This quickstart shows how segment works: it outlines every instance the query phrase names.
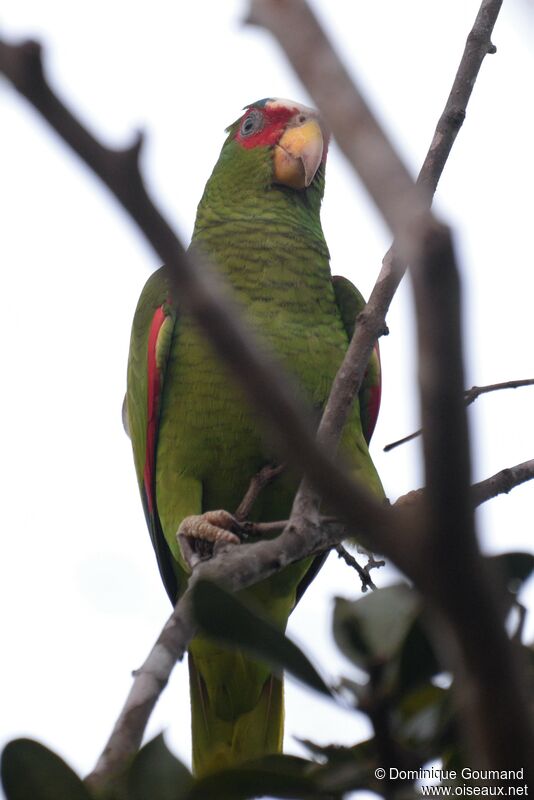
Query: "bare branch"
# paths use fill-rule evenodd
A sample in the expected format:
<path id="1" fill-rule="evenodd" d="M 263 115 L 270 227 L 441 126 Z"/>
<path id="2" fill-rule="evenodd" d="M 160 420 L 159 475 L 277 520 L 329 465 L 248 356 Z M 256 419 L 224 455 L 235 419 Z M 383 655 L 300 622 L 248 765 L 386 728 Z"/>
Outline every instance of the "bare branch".
<path id="1" fill-rule="evenodd" d="M 343 559 L 348 566 L 356 570 L 360 578 L 362 586 L 362 591 L 366 592 L 369 587 L 373 590 L 377 589 L 370 576 L 371 570 L 385 566 L 385 560 L 376 560 L 372 554 L 369 554 L 367 564 L 363 568 L 356 560 L 346 549 L 343 545 L 339 544 L 334 548 L 339 558 Z"/>
<path id="2" fill-rule="evenodd" d="M 261 469 L 251 480 L 248 488 L 234 515 L 239 522 L 247 520 L 250 515 L 253 506 L 262 490 L 281 474 L 285 468 L 285 464 L 277 465 L 268 464 Z"/>
<path id="3" fill-rule="evenodd" d="M 524 686 L 516 660 L 506 636 L 499 601 L 489 581 L 477 546 L 469 488 L 470 463 L 465 409 L 463 401 L 463 365 L 461 347 L 459 280 L 450 232 L 429 214 L 423 193 L 418 192 L 371 113 L 360 92 L 356 89 L 305 0 L 253 0 L 251 20 L 269 28 L 275 34 L 333 131 L 342 150 L 352 163 L 394 234 L 399 257 L 411 265 L 417 313 L 421 395 L 427 487 L 425 507 L 427 512 L 427 534 L 418 538 L 422 557 L 417 568 L 417 582 L 434 606 L 448 644 L 460 708 L 477 763 L 505 768 L 527 768 L 534 743 L 524 695 Z M 483 0 L 478 35 L 483 42 L 489 17 L 498 13 L 501 0 Z M 498 665 L 498 670 L 483 656 L 489 649 Z M 299 499 L 311 512 L 310 496 Z M 487 38 L 482 53 L 493 50 Z M 470 614 L 465 614 L 465 602 L 470 604 Z"/>
<path id="4" fill-rule="evenodd" d="M 419 586 L 435 606 L 442 621 L 442 647 L 445 642 L 456 677 L 455 684 L 457 702 L 464 721 L 473 759 L 481 765 L 505 769 L 529 769 L 529 753 L 533 752 L 534 740 L 526 703 L 525 683 L 516 652 L 511 646 L 504 626 L 503 599 L 491 583 L 477 546 L 472 502 L 469 489 L 470 463 L 464 392 L 461 335 L 460 285 L 451 240 L 446 230 L 436 226 L 427 239 L 427 258 L 411 265 L 418 325 L 419 370 L 426 479 L 425 503 L 429 532 L 427 540 L 427 572 L 420 576 Z M 487 651 L 492 653 L 491 663 L 486 657 Z M 527 780 L 534 782 L 532 772 Z"/>
<path id="5" fill-rule="evenodd" d="M 418 429 L 412 433 L 401 438 L 384 446 L 383 451 L 385 452 L 389 452 L 394 449 L 415 439 L 422 435 L 422 429 Z"/>
<path id="6" fill-rule="evenodd" d="M 472 404 L 480 395 L 504 389 L 517 388 L 534 385 L 534 379 L 523 379 L 497 383 L 483 386 L 474 386 L 470 389 L 465 391 L 465 401 L 466 405 Z M 385 453 L 416 438 L 422 434 L 422 430 L 420 429 L 412 433 L 383 447 Z"/>
<path id="7" fill-rule="evenodd" d="M 133 684 L 108 742 L 93 771 L 86 781 L 95 788 L 100 788 L 119 776 L 140 745 L 143 733 L 151 713 L 169 677 L 175 662 L 181 659 L 195 633 L 195 626 L 191 611 L 191 593 L 198 580 L 207 579 L 223 585 L 230 591 L 237 591 L 266 578 L 290 564 L 300 560 L 311 553 L 326 551 L 346 537 L 346 526 L 338 522 L 332 522 L 319 528 L 315 527 L 298 534 L 290 525 L 277 538 L 243 546 L 223 546 L 211 560 L 201 562 L 195 567 L 186 591 L 182 596 L 148 657 L 140 669 L 136 671 Z"/>
<path id="8" fill-rule="evenodd" d="M 508 493 L 524 483 L 534 479 L 534 458 L 501 470 L 493 475 L 471 486 L 471 500 L 474 507 L 478 506 L 502 494 Z M 256 536 L 263 536 L 282 531 L 288 525 L 289 519 L 264 523 L 245 523 L 246 531 Z M 394 506 L 399 507 L 413 506 L 423 501 L 426 489 L 420 488 L 401 496 L 395 501 Z M 342 521 L 335 517 L 320 517 L 320 526 L 337 525 Z"/>
<path id="9" fill-rule="evenodd" d="M 532 459 L 502 470 L 490 477 L 473 485 L 471 490 L 473 503 L 477 506 L 503 493 L 508 493 L 514 488 L 528 481 L 534 479 L 534 459 Z"/>
<path id="10" fill-rule="evenodd" d="M 347 107 L 361 118 L 361 125 L 374 135 L 376 124 L 357 87 L 354 87 L 328 41 L 304 2 L 253 2 L 248 22 L 264 25 L 278 37 L 288 56 L 323 113 L 326 113 L 335 134 L 339 140 L 339 129 L 345 130 L 344 142 L 348 136 L 352 143 L 355 131 L 361 127 L 346 121 Z M 332 385 L 332 389 L 321 419 L 317 440 L 333 450 L 336 448 L 362 382 L 375 341 L 386 330 L 385 315 L 406 269 L 397 254 L 395 243 L 385 255 L 382 267 L 368 303 L 358 318 L 358 322 L 349 347 Z M 471 31 L 444 110 L 438 122 L 430 147 L 417 180 L 428 194 L 429 203 L 465 115 L 466 107 L 485 54 L 491 51 L 490 37 L 501 3 L 484 0 Z M 306 479 L 299 488 L 291 518 L 296 527 L 300 519 L 317 522 L 320 493 Z M 351 106 L 346 106 L 337 90 L 337 85 L 328 81 L 341 79 L 345 92 L 351 95 Z M 382 133 L 379 144 L 389 160 L 399 160 Z M 314 66 L 327 62 L 335 74 L 335 78 Z M 362 160 L 366 166 L 365 144 L 362 145 L 364 155 L 352 161 L 358 172 Z M 314 48 L 320 47 L 319 56 L 316 49 L 308 50 L 310 40 L 314 39 Z M 331 85 L 336 85 L 336 94 L 330 91 Z M 403 168 L 397 169 L 399 177 L 403 173 Z M 345 151 L 350 160 L 351 152 Z M 376 181 L 381 180 L 377 172 Z"/>
<path id="11" fill-rule="evenodd" d="M 362 382 L 375 341 L 387 330 L 385 322 L 387 311 L 406 269 L 406 261 L 400 261 L 395 242 L 384 257 L 381 270 L 366 307 L 359 316 L 355 332 L 342 364 L 339 369 L 320 426 L 321 442 L 336 446 Z M 418 182 L 424 189 L 428 204 L 435 192 L 444 167 L 465 116 L 468 103 L 479 71 L 486 53 L 494 51 L 491 41 L 491 34 L 503 0 L 484 0 L 471 30 L 450 92 L 419 174 Z M 353 141 L 356 129 L 346 122 L 347 108 L 365 111 L 365 104 L 361 105 L 359 98 L 346 107 L 339 92 L 332 93 L 330 80 L 320 67 L 311 74 L 312 61 L 318 64 L 324 60 L 332 64 L 332 52 L 319 56 L 315 50 L 306 52 L 306 41 L 300 42 L 298 56 L 293 53 L 293 33 L 303 28 L 302 3 L 281 3 L 261 0 L 251 4 L 249 22 L 264 25 L 278 37 L 292 63 L 298 58 L 302 65 L 303 72 L 300 76 L 323 113 L 327 114 L 335 136 L 339 139 L 338 127 L 347 126 L 343 140 L 348 136 Z M 314 45 L 330 51 L 331 47 L 322 33 Z M 346 81 L 347 77 L 344 68 L 339 62 L 331 68 Z M 292 23 L 292 16 L 298 18 L 296 28 Z M 316 36 L 315 29 L 306 37 Z M 344 151 L 350 161 L 350 152 Z M 353 165 L 358 170 L 356 162 L 352 160 Z"/>
<path id="12" fill-rule="evenodd" d="M 386 222 L 398 240 L 399 251 L 408 262 L 416 256 L 419 249 L 419 241 L 413 230 L 427 214 L 428 206 L 423 193 L 417 187 L 372 113 L 362 92 L 351 78 L 305 0 L 252 0 L 248 22 L 263 26 L 272 32 L 281 45 L 296 73 L 309 91 L 342 151 L 357 172 Z"/>
<path id="13" fill-rule="evenodd" d="M 472 404 L 480 395 L 506 389 L 514 389 L 534 385 L 534 379 L 522 379 L 498 383 L 482 386 L 474 386 L 465 392 L 465 399 L 466 405 Z"/>

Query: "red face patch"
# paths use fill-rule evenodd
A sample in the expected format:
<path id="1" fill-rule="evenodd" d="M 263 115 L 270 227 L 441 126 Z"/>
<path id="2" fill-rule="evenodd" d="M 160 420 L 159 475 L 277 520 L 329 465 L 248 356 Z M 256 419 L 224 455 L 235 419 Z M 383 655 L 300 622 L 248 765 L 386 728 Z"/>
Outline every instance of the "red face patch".
<path id="1" fill-rule="evenodd" d="M 248 108 L 240 123 L 235 139 L 245 148 L 250 149 L 260 146 L 271 146 L 277 143 L 283 133 L 288 121 L 298 112 L 298 108 L 289 108 L 278 106 L 271 108 L 254 106 Z"/>

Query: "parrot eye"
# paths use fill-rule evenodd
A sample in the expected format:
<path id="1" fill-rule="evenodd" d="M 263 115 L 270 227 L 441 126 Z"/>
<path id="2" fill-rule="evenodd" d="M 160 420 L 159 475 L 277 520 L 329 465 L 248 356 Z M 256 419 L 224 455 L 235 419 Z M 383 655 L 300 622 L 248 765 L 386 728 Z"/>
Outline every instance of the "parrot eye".
<path id="1" fill-rule="evenodd" d="M 262 112 L 257 109 L 252 109 L 244 119 L 241 125 L 240 132 L 241 136 L 247 137 L 258 132 L 262 129 L 264 120 Z"/>

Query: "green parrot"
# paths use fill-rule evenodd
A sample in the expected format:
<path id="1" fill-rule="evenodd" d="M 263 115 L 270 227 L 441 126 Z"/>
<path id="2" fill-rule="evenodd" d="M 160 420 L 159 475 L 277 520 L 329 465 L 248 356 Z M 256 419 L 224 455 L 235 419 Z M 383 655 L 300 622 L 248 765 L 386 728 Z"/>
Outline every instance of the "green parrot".
<path id="1" fill-rule="evenodd" d="M 251 104 L 231 127 L 200 202 L 190 248 L 213 264 L 230 287 L 245 319 L 296 380 L 318 419 L 365 300 L 348 280 L 330 275 L 328 250 L 319 221 L 329 137 L 317 112 L 294 101 L 268 98 Z M 151 275 L 143 289 L 134 315 L 129 356 L 125 413 L 144 510 L 164 585 L 173 604 L 184 590 L 196 558 L 206 546 L 202 540 L 238 542 L 231 514 L 240 502 L 253 476 L 264 466 L 275 461 L 277 455 L 229 369 L 215 355 L 196 324 L 182 307 L 179 298 L 171 299 L 164 268 Z M 283 680 L 239 651 L 229 651 L 199 634 L 190 644 L 189 659 L 192 725 L 193 770 L 197 775 L 281 750 L 283 734 Z M 354 474 L 381 498 L 384 492 L 367 448 L 380 406 L 380 360 L 375 347 L 359 397 L 343 435 L 342 452 Z M 319 556 L 293 565 L 239 595 L 281 629 L 285 628 L 289 615 L 324 561 Z M 287 518 L 300 477 L 288 468 L 259 495 L 252 518 L 267 521 Z"/>

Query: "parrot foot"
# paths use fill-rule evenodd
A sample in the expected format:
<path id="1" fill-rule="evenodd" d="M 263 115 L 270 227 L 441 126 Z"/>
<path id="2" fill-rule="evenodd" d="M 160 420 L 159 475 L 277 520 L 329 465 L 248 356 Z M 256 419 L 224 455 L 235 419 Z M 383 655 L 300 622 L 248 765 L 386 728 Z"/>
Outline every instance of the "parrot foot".
<path id="1" fill-rule="evenodd" d="M 185 561 L 191 569 L 198 563 L 212 556 L 217 544 L 238 544 L 242 541 L 238 534 L 242 532 L 242 527 L 238 520 L 227 511 L 220 509 L 186 517 L 182 520 L 177 533 L 178 541 Z"/>

